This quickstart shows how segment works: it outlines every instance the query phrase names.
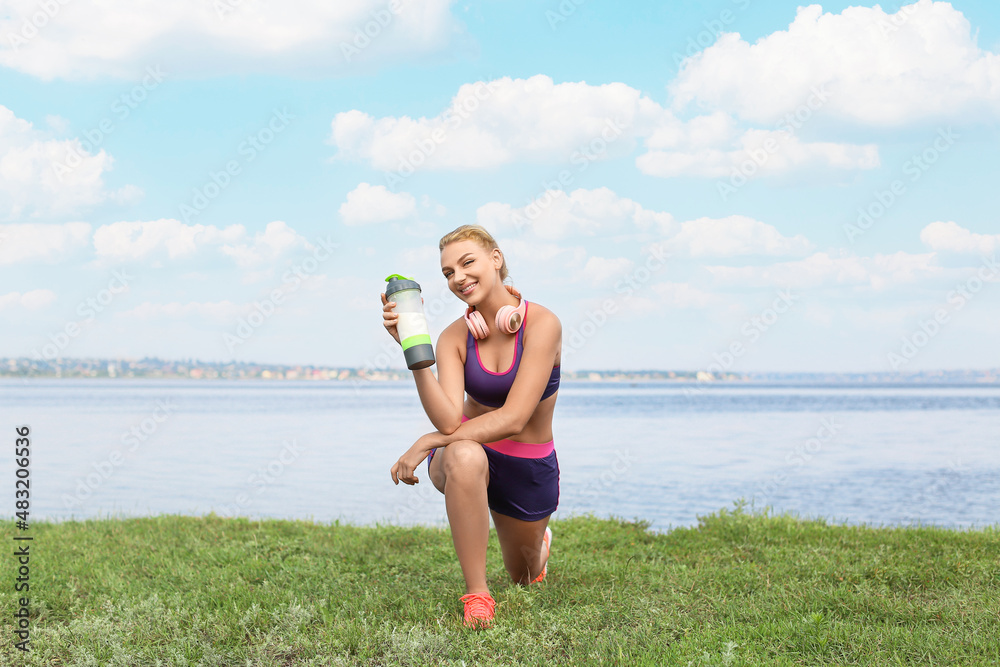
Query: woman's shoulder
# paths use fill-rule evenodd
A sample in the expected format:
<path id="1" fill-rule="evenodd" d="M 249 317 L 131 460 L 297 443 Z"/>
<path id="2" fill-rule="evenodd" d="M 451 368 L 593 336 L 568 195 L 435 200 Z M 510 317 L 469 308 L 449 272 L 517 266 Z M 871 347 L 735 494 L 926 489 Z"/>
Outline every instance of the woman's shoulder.
<path id="1" fill-rule="evenodd" d="M 464 344 L 466 338 L 469 331 L 468 327 L 463 316 L 450 323 L 442 332 L 440 338 L 451 341 L 455 344 Z"/>
<path id="2" fill-rule="evenodd" d="M 537 326 L 547 326 L 561 328 L 561 323 L 558 317 L 554 312 L 542 305 L 534 301 L 529 301 L 525 321 L 525 326 L 533 328 Z"/>

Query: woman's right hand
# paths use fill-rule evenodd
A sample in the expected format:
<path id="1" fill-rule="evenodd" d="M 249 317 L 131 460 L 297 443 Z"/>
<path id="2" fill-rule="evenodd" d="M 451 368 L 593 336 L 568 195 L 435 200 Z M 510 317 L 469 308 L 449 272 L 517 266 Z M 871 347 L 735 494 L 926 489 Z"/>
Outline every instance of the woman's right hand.
<path id="1" fill-rule="evenodd" d="M 383 305 L 384 326 L 388 332 L 396 342 L 401 344 L 397 328 L 398 315 L 392 310 L 397 303 L 391 301 L 387 301 L 385 293 L 381 293 L 381 298 Z"/>

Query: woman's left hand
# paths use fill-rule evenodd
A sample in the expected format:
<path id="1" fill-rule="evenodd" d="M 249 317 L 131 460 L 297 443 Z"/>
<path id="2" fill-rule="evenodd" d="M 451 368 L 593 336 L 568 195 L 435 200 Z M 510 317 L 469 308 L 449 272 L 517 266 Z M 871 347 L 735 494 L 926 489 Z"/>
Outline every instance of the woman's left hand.
<path id="1" fill-rule="evenodd" d="M 421 436 L 398 460 L 391 468 L 390 473 L 394 483 L 398 485 L 399 481 L 412 485 L 418 483 L 419 479 L 414 474 L 416 469 L 427 456 L 430 450 L 442 445 L 437 440 L 438 432 Z"/>

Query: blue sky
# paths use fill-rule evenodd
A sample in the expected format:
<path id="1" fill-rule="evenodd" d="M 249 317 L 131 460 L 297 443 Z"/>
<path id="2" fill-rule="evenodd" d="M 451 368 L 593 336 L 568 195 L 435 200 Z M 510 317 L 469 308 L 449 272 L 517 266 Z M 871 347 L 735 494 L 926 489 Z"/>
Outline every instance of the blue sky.
<path id="1" fill-rule="evenodd" d="M 985 2 L 920 2 L 903 6 L 734 1 L 618 4 L 588 0 L 555 2 L 357 1 L 335 9 L 323 3 L 181 2 L 147 9 L 122 1 L 60 5 L 43 18 L 36 2 L 4 2 L 0 28 L 0 357 L 170 357 L 403 368 L 399 346 L 382 330 L 379 297 L 386 275 L 399 272 L 422 282 L 433 337 L 464 311 L 441 277 L 437 239 L 460 224 L 478 222 L 493 232 L 507 258 L 514 286 L 561 317 L 566 369 L 669 369 L 719 371 L 870 371 L 1000 367 L 1000 280 L 995 158 L 1000 140 L 1000 6 Z"/>

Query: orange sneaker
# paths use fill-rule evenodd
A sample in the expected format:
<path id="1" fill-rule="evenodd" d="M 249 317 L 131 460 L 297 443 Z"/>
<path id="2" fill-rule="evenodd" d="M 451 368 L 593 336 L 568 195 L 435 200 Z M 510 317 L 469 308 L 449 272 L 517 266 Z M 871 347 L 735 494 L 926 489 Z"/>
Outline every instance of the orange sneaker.
<path id="1" fill-rule="evenodd" d="M 547 562 L 549 558 L 553 536 L 550 528 L 546 527 L 543 537 L 543 544 L 545 545 L 547 553 L 546 556 L 546 560 L 541 573 L 530 583 L 537 583 L 542 581 L 545 579 L 547 572 Z"/>
<path id="2" fill-rule="evenodd" d="M 464 595 L 460 598 L 464 603 L 464 625 L 471 628 L 484 627 L 491 627 L 493 623 L 495 606 L 496 602 L 488 592 L 486 593 L 472 593 Z"/>

